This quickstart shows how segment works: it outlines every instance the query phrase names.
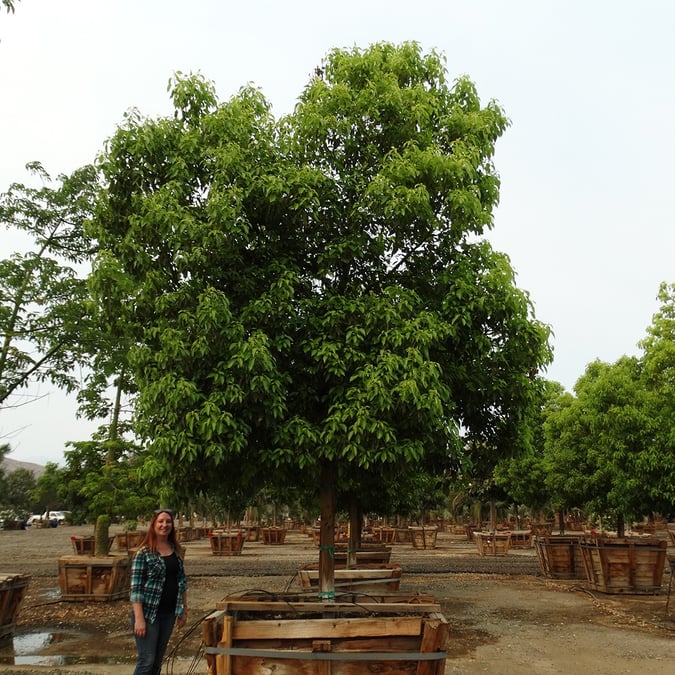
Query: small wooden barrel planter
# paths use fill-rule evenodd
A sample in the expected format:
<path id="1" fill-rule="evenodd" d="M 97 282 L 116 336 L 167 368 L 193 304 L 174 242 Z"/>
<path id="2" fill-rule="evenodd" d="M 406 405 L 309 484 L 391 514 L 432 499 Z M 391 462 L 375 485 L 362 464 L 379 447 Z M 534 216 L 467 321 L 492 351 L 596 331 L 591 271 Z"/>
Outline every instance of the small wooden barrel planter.
<path id="1" fill-rule="evenodd" d="M 476 544 L 478 552 L 481 556 L 496 556 L 507 555 L 510 548 L 511 537 L 509 532 L 474 532 L 474 540 Z"/>
<path id="2" fill-rule="evenodd" d="M 241 555 L 246 539 L 241 530 L 233 531 L 221 531 L 215 530 L 209 534 L 212 555 L 225 556 Z"/>
<path id="3" fill-rule="evenodd" d="M 287 531 L 285 528 L 279 527 L 262 527 L 260 530 L 261 537 L 263 544 L 270 545 L 279 545 L 284 544 Z"/>
<path id="4" fill-rule="evenodd" d="M 238 597 L 231 596 L 218 603 L 215 611 L 204 620 L 201 625 L 209 675 L 267 675 L 272 672 L 287 675 L 357 675 L 361 673 L 435 675 L 444 675 L 449 625 L 433 597 L 396 595 L 367 598 L 357 594 L 349 600 L 327 603 L 307 601 L 306 597 L 289 594 L 246 594 Z"/>
<path id="5" fill-rule="evenodd" d="M 365 563 L 349 569 L 344 564 L 335 564 L 334 583 L 336 593 L 351 591 L 380 594 L 399 590 L 402 571 L 401 566 L 397 564 L 371 564 Z M 309 564 L 301 568 L 298 572 L 300 584 L 303 589 L 318 588 L 319 578 L 319 564 Z"/>
<path id="6" fill-rule="evenodd" d="M 622 539 L 602 538 L 584 538 L 579 544 L 583 558 L 587 581 L 594 590 L 610 594 L 656 594 L 660 592 L 666 561 L 667 541 L 654 538 L 626 538 Z"/>
<path id="7" fill-rule="evenodd" d="M 0 574 L 0 643 L 11 638 L 14 634 L 19 609 L 30 581 L 30 575 L 20 574 Z"/>
<path id="8" fill-rule="evenodd" d="M 547 577 L 561 579 L 586 579 L 586 574 L 583 559 L 579 545 L 581 537 L 573 535 L 551 535 L 534 538 L 534 544 L 542 574 Z"/>
<path id="9" fill-rule="evenodd" d="M 79 556 L 64 556 L 59 559 L 59 582 L 62 601 L 109 601 L 129 598 L 131 561 L 127 555 L 102 557 Z"/>
<path id="10" fill-rule="evenodd" d="M 437 535 L 438 530 L 436 526 L 412 526 L 408 528 L 410 532 L 410 540 L 414 549 L 436 549 Z"/>

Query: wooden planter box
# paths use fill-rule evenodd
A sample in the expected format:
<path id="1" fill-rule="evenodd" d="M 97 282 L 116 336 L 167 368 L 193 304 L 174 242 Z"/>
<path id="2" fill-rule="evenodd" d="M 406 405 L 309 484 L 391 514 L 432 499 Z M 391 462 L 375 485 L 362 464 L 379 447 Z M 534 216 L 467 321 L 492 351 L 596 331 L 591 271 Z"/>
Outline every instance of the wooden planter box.
<path id="1" fill-rule="evenodd" d="M 26 530 L 26 520 L 5 520 L 0 522 L 1 529 L 8 530 Z"/>
<path id="2" fill-rule="evenodd" d="M 244 530 L 246 536 L 246 540 L 250 542 L 256 542 L 260 540 L 260 526 L 245 526 L 241 528 Z"/>
<path id="3" fill-rule="evenodd" d="M 510 548 L 532 548 L 532 534 L 531 530 L 511 530 L 510 533 L 511 540 L 510 541 Z"/>
<path id="4" fill-rule="evenodd" d="M 20 574 L 0 574 L 0 642 L 10 638 L 14 635 L 16 624 L 16 620 L 20 606 L 30 581 L 30 575 Z"/>
<path id="5" fill-rule="evenodd" d="M 469 542 L 474 542 L 474 533 L 481 530 L 481 525 L 464 525 L 464 531 L 467 538 Z"/>
<path id="6" fill-rule="evenodd" d="M 177 541 L 182 543 L 196 540 L 197 536 L 195 528 L 188 526 L 185 526 L 176 528 L 176 537 Z"/>
<path id="7" fill-rule="evenodd" d="M 567 579 L 586 579 L 586 574 L 583 559 L 579 545 L 581 537 L 572 535 L 551 535 L 551 536 L 534 537 L 534 544 L 542 575 L 552 578 Z"/>
<path id="8" fill-rule="evenodd" d="M 351 591 L 380 594 L 399 590 L 402 571 L 401 566 L 397 564 L 382 564 L 369 563 L 360 564 L 353 568 L 347 568 L 341 564 L 335 564 L 334 583 L 336 593 Z M 298 571 L 300 584 L 305 589 L 318 588 L 319 576 L 319 564 L 308 564 Z"/>
<path id="9" fill-rule="evenodd" d="M 396 528 L 395 542 L 401 544 L 412 544 L 411 532 L 409 526 L 404 528 Z"/>
<path id="10" fill-rule="evenodd" d="M 246 539 L 244 535 L 241 531 L 228 532 L 222 531 L 212 531 L 209 536 L 212 555 L 227 556 L 241 555 L 243 549 L 244 543 Z"/>
<path id="11" fill-rule="evenodd" d="M 374 528 L 380 542 L 384 544 L 392 544 L 396 542 L 396 536 L 397 532 L 396 528 L 392 527 L 381 527 L 377 528 Z"/>
<path id="12" fill-rule="evenodd" d="M 284 544 L 287 530 L 280 527 L 264 527 L 260 529 L 261 537 L 263 544 L 272 545 L 279 545 Z"/>
<path id="13" fill-rule="evenodd" d="M 510 532 L 474 532 L 474 538 L 478 551 L 481 556 L 496 556 L 507 555 L 510 547 L 511 537 Z"/>
<path id="14" fill-rule="evenodd" d="M 360 548 L 356 552 L 356 560 L 357 564 L 366 563 L 389 563 L 391 555 L 392 548 L 383 544 L 362 544 Z M 347 544 L 335 544 L 334 557 L 336 564 L 343 564 L 347 562 L 348 553 Z"/>
<path id="15" fill-rule="evenodd" d="M 95 552 L 95 538 L 92 534 L 91 536 L 71 536 L 71 541 L 75 555 L 88 555 L 93 556 Z M 115 540 L 115 535 L 108 537 L 107 553 L 109 553 Z"/>
<path id="16" fill-rule="evenodd" d="M 146 534 L 146 531 L 136 530 L 135 531 L 131 531 L 120 533 L 115 536 L 115 540 L 119 551 L 126 551 L 130 553 L 139 548 Z"/>
<path id="17" fill-rule="evenodd" d="M 413 548 L 418 549 L 436 549 L 437 533 L 438 531 L 436 526 L 418 527 L 411 527 L 408 528 L 410 532 L 410 538 Z"/>
<path id="18" fill-rule="evenodd" d="M 587 581 L 594 590 L 612 594 L 656 594 L 660 592 L 665 567 L 667 542 L 656 538 L 627 538 L 623 539 L 601 538 L 585 538 L 579 544 L 583 558 Z"/>
<path id="19" fill-rule="evenodd" d="M 106 557 L 84 556 L 64 556 L 59 559 L 59 581 L 62 601 L 109 601 L 129 598 L 131 561 L 128 556 L 110 556 Z"/>
<path id="20" fill-rule="evenodd" d="M 442 675 L 445 671 L 448 624 L 437 603 L 430 596 L 381 596 L 372 600 L 357 596 L 350 602 L 319 603 L 288 594 L 271 600 L 269 594 L 259 595 L 248 594 L 238 597 L 231 597 L 217 603 L 216 610 L 201 623 L 209 675 L 268 675 L 273 672 L 279 675 L 355 675 L 366 673 L 391 674 Z"/>
<path id="21" fill-rule="evenodd" d="M 553 530 L 553 523 L 532 523 L 531 528 L 532 534 L 536 536 L 544 536 L 551 535 Z"/>

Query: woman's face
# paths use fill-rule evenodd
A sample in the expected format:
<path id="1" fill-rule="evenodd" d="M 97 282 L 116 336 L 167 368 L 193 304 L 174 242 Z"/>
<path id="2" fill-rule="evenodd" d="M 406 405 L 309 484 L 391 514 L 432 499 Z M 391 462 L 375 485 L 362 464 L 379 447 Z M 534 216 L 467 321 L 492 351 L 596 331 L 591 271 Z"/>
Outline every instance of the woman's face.
<path id="1" fill-rule="evenodd" d="M 173 520 L 172 516 L 168 513 L 162 511 L 157 517 L 155 521 L 155 533 L 159 536 L 167 536 L 171 531 L 173 527 Z"/>

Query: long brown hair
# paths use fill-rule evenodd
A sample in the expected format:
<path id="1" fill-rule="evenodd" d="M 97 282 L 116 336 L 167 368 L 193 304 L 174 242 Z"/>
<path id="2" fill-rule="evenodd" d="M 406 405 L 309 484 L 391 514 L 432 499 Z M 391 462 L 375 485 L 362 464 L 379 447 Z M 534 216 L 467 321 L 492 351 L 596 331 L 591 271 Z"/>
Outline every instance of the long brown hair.
<path id="1" fill-rule="evenodd" d="M 177 540 L 176 535 L 176 531 L 174 521 L 174 515 L 172 511 L 168 509 L 160 509 L 154 513 L 145 536 L 141 545 L 147 546 L 153 553 L 157 553 L 157 535 L 155 529 L 156 522 L 159 516 L 166 513 L 172 517 L 172 527 L 167 537 L 168 541 L 181 559 L 184 557 L 184 549 Z"/>

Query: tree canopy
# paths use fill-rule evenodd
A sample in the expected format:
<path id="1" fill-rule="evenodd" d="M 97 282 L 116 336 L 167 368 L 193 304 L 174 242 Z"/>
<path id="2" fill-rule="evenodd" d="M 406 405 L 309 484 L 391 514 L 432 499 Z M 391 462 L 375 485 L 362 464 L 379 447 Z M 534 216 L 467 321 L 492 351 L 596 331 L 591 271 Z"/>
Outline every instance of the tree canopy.
<path id="1" fill-rule="evenodd" d="M 443 58 L 411 43 L 332 51 L 302 93 L 293 113 L 277 121 L 261 92 L 247 86 L 225 104 L 218 103 L 213 85 L 198 76 L 177 76 L 172 85 L 174 116 L 149 120 L 133 110 L 109 142 L 99 164 L 107 184 L 89 233 L 101 244 L 91 286 L 126 332 L 138 394 L 136 421 L 138 434 L 149 442 L 151 458 L 146 465 L 151 474 L 183 473 L 188 465 L 207 476 L 246 463 L 259 467 L 290 465 L 312 472 L 322 461 L 361 468 L 448 460 L 461 454 L 464 436 L 513 444 L 523 440 L 524 421 L 535 398 L 538 370 L 549 361 L 548 329 L 534 318 L 527 294 L 516 287 L 509 261 L 484 239 L 498 198 L 499 180 L 492 163 L 495 142 L 508 124 L 503 112 L 494 102 L 482 107 L 472 82 L 462 78 L 448 85 Z"/>

